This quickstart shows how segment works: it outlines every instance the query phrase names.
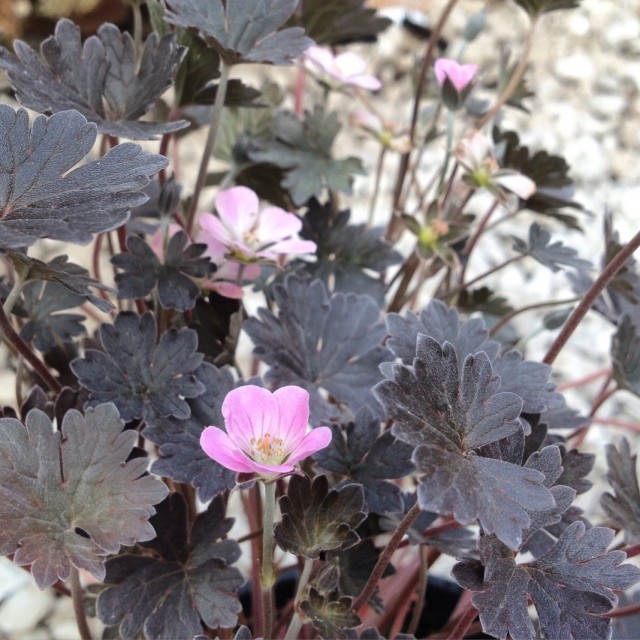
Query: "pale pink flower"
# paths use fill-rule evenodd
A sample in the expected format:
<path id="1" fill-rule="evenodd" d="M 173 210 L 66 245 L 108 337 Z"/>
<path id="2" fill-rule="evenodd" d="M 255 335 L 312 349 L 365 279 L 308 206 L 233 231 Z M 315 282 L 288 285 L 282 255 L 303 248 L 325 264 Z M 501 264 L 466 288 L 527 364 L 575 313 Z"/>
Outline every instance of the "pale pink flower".
<path id="1" fill-rule="evenodd" d="M 474 64 L 470 64 L 460 65 L 456 60 L 445 58 L 440 58 L 434 63 L 434 68 L 437 80 L 441 88 L 445 83 L 447 77 L 458 92 L 462 92 L 473 80 L 477 73 L 478 67 Z"/>
<path id="2" fill-rule="evenodd" d="M 308 432 L 309 408 L 309 393 L 299 386 L 285 386 L 272 393 L 266 389 L 252 385 L 245 385 L 228 392 L 222 405 L 222 413 L 225 420 L 226 432 L 217 426 L 205 427 L 200 439 L 201 446 L 207 455 L 223 466 L 236 472 L 255 473 L 269 479 L 292 472 L 296 463 L 328 445 L 333 435 L 329 427 L 318 427 Z"/>
<path id="3" fill-rule="evenodd" d="M 316 46 L 312 46 L 305 52 L 304 57 L 308 69 L 316 74 L 329 85 L 334 87 L 345 86 L 352 86 L 373 91 L 379 90 L 383 84 L 374 76 L 365 73 L 367 64 L 361 56 L 349 51 L 335 55 L 328 49 Z"/>
<path id="4" fill-rule="evenodd" d="M 218 193 L 215 200 L 217 216 L 207 212 L 200 216 L 200 231 L 196 240 L 207 245 L 207 253 L 216 264 L 221 264 L 224 259 L 240 263 L 273 262 L 281 255 L 314 253 L 317 247 L 314 242 L 299 239 L 298 234 L 302 227 L 302 221 L 295 215 L 275 206 L 269 206 L 261 210 L 257 194 L 245 186 L 236 186 Z"/>
<path id="5" fill-rule="evenodd" d="M 493 146 L 491 140 L 479 131 L 475 131 L 472 135 L 466 137 L 461 140 L 455 152 L 455 157 L 466 170 L 469 181 L 475 186 L 494 191 L 502 189 L 512 192 L 525 201 L 536 192 L 536 184 L 528 177 L 514 170 L 506 169 L 501 169 L 493 154 Z"/>
<path id="6" fill-rule="evenodd" d="M 411 143 L 408 134 L 400 132 L 396 124 L 390 121 L 385 120 L 378 115 L 368 110 L 362 109 L 356 109 L 351 113 L 350 118 L 351 124 L 364 130 L 373 135 L 386 148 L 402 153 L 409 153 L 411 150 Z"/>

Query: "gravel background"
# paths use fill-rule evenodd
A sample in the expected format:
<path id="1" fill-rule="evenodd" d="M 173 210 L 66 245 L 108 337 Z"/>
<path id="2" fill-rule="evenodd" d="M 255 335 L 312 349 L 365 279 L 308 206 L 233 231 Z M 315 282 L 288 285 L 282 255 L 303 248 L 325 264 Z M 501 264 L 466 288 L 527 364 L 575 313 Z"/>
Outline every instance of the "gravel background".
<path id="1" fill-rule="evenodd" d="M 636 0 L 585 0 L 578 9 L 553 13 L 543 19 L 527 76 L 537 93 L 528 103 L 532 115 L 522 115 L 509 109 L 503 125 L 520 130 L 522 140 L 533 148 L 565 155 L 577 186 L 576 199 L 590 211 L 584 236 L 551 227 L 553 232 L 579 251 L 581 256 L 596 261 L 602 252 L 602 218 L 607 207 L 613 213 L 614 225 L 623 240 L 630 238 L 638 224 L 640 193 L 640 2 Z M 74 640 L 77 636 L 70 599 L 57 597 L 52 591 L 39 592 L 27 573 L 0 558 L 0 640 Z M 386 84 L 382 97 L 390 116 L 407 110 L 407 82 L 389 83 L 391 77 L 410 73 L 425 45 L 396 25 L 385 34 L 376 50 L 364 49 Z M 465 61 L 475 61 L 489 78 L 500 45 L 511 46 L 516 56 L 528 24 L 525 15 L 513 2 L 488 2 L 486 31 L 466 49 Z M 559 381 L 593 372 L 605 364 L 602 355 L 607 353 L 612 329 L 591 315 L 572 339 L 572 349 L 557 359 L 556 368 Z M 535 300 L 538 291 L 563 297 L 571 294 L 564 276 L 537 268 L 512 271 L 492 281 L 494 285 L 508 292 L 521 292 L 521 304 Z M 450 43 L 450 51 L 456 53 L 467 18 L 486 3 L 464 1 L 455 11 L 443 35 Z M 481 271 L 509 255 L 509 245 L 503 236 L 483 242 L 474 270 Z M 633 420 L 638 413 L 638 400 L 626 394 L 619 394 L 603 408 L 603 413 Z M 527 343 L 528 358 L 544 353 L 552 337 L 543 333 Z M 597 384 L 569 396 L 575 408 L 586 408 L 589 395 L 597 390 Z M 412 0 L 411 5 L 428 8 L 427 21 L 437 18 L 442 1 Z M 605 431 L 595 428 L 590 434 L 589 447 L 600 452 Z M 394 177 L 395 161 L 390 162 L 383 184 L 383 199 Z M 363 195 L 368 192 L 369 184 L 363 180 L 356 183 L 356 201 L 364 205 Z M 343 136 L 341 144 L 353 154 L 354 141 Z M 525 237 L 527 225 L 520 223 L 517 228 L 520 236 Z M 522 318 L 524 332 L 531 318 Z M 619 435 L 608 430 L 606 440 Z M 389 15 L 401 17 L 394 9 Z M 375 156 L 366 156 L 369 165 Z"/>

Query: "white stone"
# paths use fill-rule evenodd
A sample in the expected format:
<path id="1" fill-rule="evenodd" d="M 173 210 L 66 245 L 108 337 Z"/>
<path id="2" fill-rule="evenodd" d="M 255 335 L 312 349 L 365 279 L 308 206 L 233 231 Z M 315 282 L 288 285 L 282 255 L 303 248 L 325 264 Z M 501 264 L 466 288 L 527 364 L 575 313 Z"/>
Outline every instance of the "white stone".
<path id="1" fill-rule="evenodd" d="M 23 569 L 15 565 L 7 557 L 0 557 L 0 602 L 21 588 L 27 585 L 31 580 L 28 573 Z"/>
<path id="2" fill-rule="evenodd" d="M 52 609 L 54 602 L 54 596 L 50 589 L 42 591 L 32 582 L 9 597 L 0 606 L 0 632 L 10 635 L 15 635 L 23 633 L 37 626 L 47 615 Z"/>
<path id="3" fill-rule="evenodd" d="M 608 118 L 618 118 L 627 106 L 627 101 L 624 96 L 617 94 L 597 94 L 590 99 L 589 104 L 592 111 L 598 116 Z"/>
<path id="4" fill-rule="evenodd" d="M 589 82 L 594 78 L 596 71 L 593 57 L 585 53 L 577 52 L 559 59 L 554 63 L 554 71 L 562 80 L 577 81 L 584 81 Z"/>
<path id="5" fill-rule="evenodd" d="M 608 180 L 611 168 L 609 159 L 603 147 L 593 136 L 583 135 L 572 141 L 568 141 L 565 152 L 565 157 L 571 168 L 571 176 L 576 180 L 580 180 L 586 182 L 600 182 Z"/>

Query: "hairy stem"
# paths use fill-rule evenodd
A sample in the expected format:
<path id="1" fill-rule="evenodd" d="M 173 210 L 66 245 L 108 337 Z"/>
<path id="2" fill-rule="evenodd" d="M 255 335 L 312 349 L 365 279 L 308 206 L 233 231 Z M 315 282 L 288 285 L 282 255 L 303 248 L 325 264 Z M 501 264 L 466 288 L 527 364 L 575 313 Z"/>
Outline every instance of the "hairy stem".
<path id="1" fill-rule="evenodd" d="M 627 261 L 640 246 L 640 232 L 638 232 L 609 262 L 590 288 L 583 296 L 581 300 L 569 317 L 543 359 L 543 363 L 551 365 L 601 293 Z"/>
<path id="2" fill-rule="evenodd" d="M 216 96 L 211 115 L 208 134 L 202 156 L 198 174 L 195 185 L 187 218 L 186 227 L 187 234 L 191 236 L 195 220 L 199 199 L 206 180 L 207 172 L 210 160 L 214 150 L 226 96 L 231 66 L 221 59 L 221 65 L 220 69 L 221 73 L 216 93 Z"/>
<path id="3" fill-rule="evenodd" d="M 70 584 L 74 610 L 77 626 L 82 640 L 93 640 L 90 629 L 88 625 L 84 603 L 83 591 L 80 583 L 79 572 L 77 568 L 72 566 L 70 578 Z"/>
<path id="4" fill-rule="evenodd" d="M 373 189 L 369 209 L 367 226 L 372 227 L 380 187 L 381 177 L 384 165 L 384 160 L 386 152 L 386 147 L 382 146 L 379 153 L 377 163 Z"/>
<path id="5" fill-rule="evenodd" d="M 264 482 L 265 493 L 263 519 L 263 540 L 262 551 L 261 582 L 263 609 L 263 636 L 266 640 L 272 637 L 273 617 L 273 586 L 275 582 L 275 575 L 273 567 L 273 552 L 274 540 L 273 535 L 275 504 L 276 500 L 276 482 Z"/>
<path id="6" fill-rule="evenodd" d="M 360 610 L 373 593 L 386 568 L 391 560 L 392 555 L 396 551 L 402 540 L 406 532 L 419 515 L 421 510 L 417 501 L 405 516 L 382 552 L 365 586 L 360 594 L 353 602 L 351 606 L 352 611 L 356 612 Z"/>

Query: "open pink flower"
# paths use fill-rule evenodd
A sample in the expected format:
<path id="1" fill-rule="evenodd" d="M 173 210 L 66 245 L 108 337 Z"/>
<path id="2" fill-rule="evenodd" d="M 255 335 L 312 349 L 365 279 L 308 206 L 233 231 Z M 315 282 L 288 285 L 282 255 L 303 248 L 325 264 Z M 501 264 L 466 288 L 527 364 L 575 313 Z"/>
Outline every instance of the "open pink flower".
<path id="1" fill-rule="evenodd" d="M 299 239 L 298 234 L 302 226 L 300 219 L 295 215 L 275 206 L 268 206 L 260 211 L 258 196 L 250 188 L 238 186 L 218 192 L 215 203 L 218 216 L 206 212 L 199 217 L 201 230 L 196 241 L 206 244 L 208 248 L 207 253 L 215 263 L 221 264 L 224 259 L 246 264 L 276 260 L 279 255 L 313 253 L 317 249 L 314 242 Z"/>
<path id="2" fill-rule="evenodd" d="M 319 75 L 321 80 L 336 88 L 342 85 L 349 86 L 349 85 L 368 90 L 375 91 L 381 88 L 382 84 L 379 79 L 374 76 L 365 73 L 367 64 L 363 58 L 352 52 L 344 52 L 334 56 L 330 50 L 316 46 L 311 46 L 305 53 L 305 60 L 309 69 Z"/>
<path id="3" fill-rule="evenodd" d="M 436 77 L 440 86 L 444 86 L 447 77 L 458 92 L 462 92 L 473 80 L 476 75 L 478 67 L 474 64 L 470 64 L 460 65 L 456 60 L 445 58 L 439 58 L 434 65 Z"/>
<path id="4" fill-rule="evenodd" d="M 499 196 L 502 190 L 511 191 L 524 201 L 529 198 L 536 192 L 536 185 L 534 181 L 517 171 L 510 169 L 501 169 L 493 153 L 492 141 L 478 130 L 472 134 L 462 139 L 455 150 L 454 155 L 467 172 L 465 178 L 476 187 L 485 188 Z"/>
<path id="5" fill-rule="evenodd" d="M 225 420 L 226 432 L 219 427 L 211 426 L 204 429 L 200 439 L 201 446 L 207 455 L 222 465 L 236 472 L 255 473 L 269 479 L 294 470 L 294 464 L 328 445 L 333 435 L 329 427 L 318 427 L 307 433 L 309 414 L 309 393 L 297 385 L 282 387 L 273 393 L 259 386 L 247 385 L 230 391 L 223 402 L 222 411 Z"/>

